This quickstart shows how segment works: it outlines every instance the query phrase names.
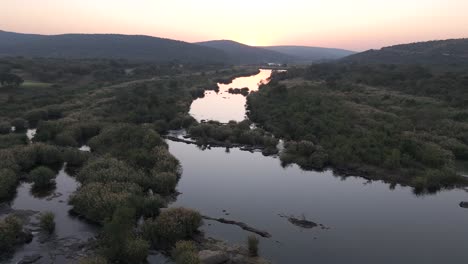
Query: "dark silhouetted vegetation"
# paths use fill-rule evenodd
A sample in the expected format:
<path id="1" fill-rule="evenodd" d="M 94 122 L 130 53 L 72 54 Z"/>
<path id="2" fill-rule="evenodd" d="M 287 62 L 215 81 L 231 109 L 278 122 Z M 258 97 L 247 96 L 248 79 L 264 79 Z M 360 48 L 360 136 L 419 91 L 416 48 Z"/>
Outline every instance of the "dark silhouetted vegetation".
<path id="1" fill-rule="evenodd" d="M 465 110 L 462 106 L 466 100 L 466 73 L 461 71 L 442 72 L 438 69 L 415 66 L 405 66 L 386 65 L 378 66 L 327 64 L 317 64 L 304 69 L 292 69 L 287 72 L 275 74 L 270 84 L 262 86 L 258 92 L 251 94 L 248 98 L 249 115 L 252 120 L 259 123 L 268 131 L 289 141 L 281 157 L 284 163 L 296 162 L 304 168 L 319 169 L 330 166 L 345 174 L 363 174 L 370 178 L 384 179 L 391 182 L 408 184 L 423 190 L 435 190 L 441 187 L 449 187 L 466 182 L 454 172 L 454 159 L 466 159 L 468 150 L 467 121 L 463 117 Z"/>

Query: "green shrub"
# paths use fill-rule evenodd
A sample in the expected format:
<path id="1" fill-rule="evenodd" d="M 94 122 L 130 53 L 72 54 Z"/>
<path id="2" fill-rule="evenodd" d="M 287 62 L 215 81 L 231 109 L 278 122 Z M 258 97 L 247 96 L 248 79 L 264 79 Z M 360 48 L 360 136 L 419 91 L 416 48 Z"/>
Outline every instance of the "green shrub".
<path id="1" fill-rule="evenodd" d="M 57 166 L 64 162 L 63 161 L 62 152 L 58 148 L 54 146 L 41 143 L 36 143 L 20 148 L 16 149 L 15 153 L 15 157 L 22 170 L 28 170 L 34 167 L 39 165 L 50 166 Z"/>
<path id="2" fill-rule="evenodd" d="M 199 264 L 201 263 L 198 257 L 198 251 L 196 245 L 191 241 L 178 241 L 175 246 L 171 253 L 172 258 L 175 260 L 176 264 Z"/>
<path id="3" fill-rule="evenodd" d="M 4 135 L 0 134 L 0 149 L 4 149 L 14 147 L 18 145 L 26 145 L 30 142 L 29 141 L 27 137 L 26 134 L 20 133 L 21 134 L 15 133 L 16 134 L 9 133 L 11 134 L 6 134 Z"/>
<path id="4" fill-rule="evenodd" d="M 257 257 L 258 255 L 258 251 L 259 239 L 254 235 L 249 235 L 247 240 L 249 255 L 252 257 Z"/>
<path id="5" fill-rule="evenodd" d="M 44 212 L 46 213 L 42 213 L 40 217 L 40 226 L 42 230 L 50 234 L 55 230 L 55 215 L 51 212 Z"/>
<path id="6" fill-rule="evenodd" d="M 135 236 L 133 229 L 136 217 L 134 208 L 122 207 L 115 210 L 111 221 L 106 222 L 103 229 L 103 235 L 101 241 L 101 247 L 102 245 L 104 255 L 110 260 L 114 262 L 131 263 L 141 263 L 145 261 L 148 255 L 149 247 L 148 242 Z"/>
<path id="7" fill-rule="evenodd" d="M 15 150 L 7 149 L 9 150 L 0 150 L 0 161 L 1 159 L 0 165 L 0 169 L 8 169 L 17 172 L 20 170 L 20 166 L 17 163 L 17 161 L 15 155 Z"/>
<path id="8" fill-rule="evenodd" d="M 13 193 L 16 189 L 16 187 L 18 183 L 18 178 L 16 174 L 13 170 L 9 169 L 0 169 L 0 202 L 11 197 Z"/>
<path id="9" fill-rule="evenodd" d="M 155 220 L 146 220 L 142 228 L 144 236 L 155 245 L 160 245 L 165 246 L 173 244 L 177 241 L 192 237 L 201 225 L 202 223 L 202 218 L 200 214 L 194 210 L 183 208 L 170 208 L 160 213 L 160 214 Z"/>
<path id="10" fill-rule="evenodd" d="M 159 216 L 160 208 L 164 206 L 164 201 L 158 194 L 145 197 L 142 202 L 142 203 L 138 205 L 141 207 L 140 211 L 142 216 L 149 217 L 156 217 L 158 214 Z"/>
<path id="11" fill-rule="evenodd" d="M 11 252 L 14 246 L 18 241 L 17 241 L 22 231 L 23 225 L 18 217 L 10 215 L 0 221 L 0 252 Z"/>
<path id="12" fill-rule="evenodd" d="M 166 195 L 170 194 L 174 192 L 177 185 L 178 180 L 178 176 L 177 176 L 173 173 L 165 172 L 161 173 L 157 172 L 153 172 L 152 174 L 151 181 L 151 189 L 155 192 L 162 195 Z"/>
<path id="13" fill-rule="evenodd" d="M 105 157 L 98 158 L 90 161 L 84 165 L 77 177 L 78 180 L 83 183 L 96 182 L 133 182 L 141 185 L 143 181 L 144 175 L 136 170 L 129 166 L 124 162 L 112 157 L 107 156 Z"/>
<path id="14" fill-rule="evenodd" d="M 92 183 L 85 184 L 71 197 L 70 202 L 73 206 L 73 210 L 77 213 L 85 217 L 89 220 L 100 223 L 103 223 L 105 219 L 111 218 L 116 208 L 129 204 L 134 196 L 141 196 L 143 195 L 141 187 L 132 183 L 110 182 L 105 183 L 97 182 L 90 182 Z"/>
<path id="15" fill-rule="evenodd" d="M 9 134 L 11 131 L 11 124 L 7 122 L 0 122 L 0 134 Z"/>
<path id="16" fill-rule="evenodd" d="M 64 153 L 64 161 L 68 163 L 66 164 L 69 166 L 77 167 L 81 166 L 86 163 L 86 162 L 89 158 L 92 155 L 88 152 L 80 151 L 80 150 L 72 148 L 67 148 Z"/>
<path id="17" fill-rule="evenodd" d="M 30 125 L 34 127 L 35 126 L 37 125 L 39 121 L 43 120 L 47 120 L 48 116 L 47 115 L 47 111 L 43 110 L 33 110 L 25 114 L 24 118 L 28 121 Z"/>
<path id="18" fill-rule="evenodd" d="M 155 164 L 153 168 L 153 172 L 168 172 L 179 173 L 180 167 L 180 163 L 169 151 L 166 147 L 162 146 L 157 146 L 159 147 L 155 147 L 151 152 L 151 154 L 155 159 Z"/>
<path id="19" fill-rule="evenodd" d="M 15 127 L 15 132 L 19 132 L 23 131 L 27 129 L 27 121 L 25 119 L 21 118 L 17 118 L 13 120 L 12 119 L 11 125 Z"/>
<path id="20" fill-rule="evenodd" d="M 126 244 L 125 253 L 125 258 L 127 263 L 141 263 L 145 262 L 148 255 L 149 249 L 149 244 L 147 241 L 140 238 L 136 238 L 134 239 L 129 239 Z"/>
<path id="21" fill-rule="evenodd" d="M 56 175 L 56 173 L 52 170 L 47 167 L 41 166 L 32 170 L 29 174 L 29 178 L 33 183 L 33 188 L 38 190 L 45 189 L 55 184 L 54 180 Z"/>
<path id="22" fill-rule="evenodd" d="M 55 136 L 54 142 L 58 145 L 61 146 L 65 146 L 76 147 L 79 145 L 75 138 L 70 133 L 64 132 L 63 133 L 59 133 L 59 134 Z"/>

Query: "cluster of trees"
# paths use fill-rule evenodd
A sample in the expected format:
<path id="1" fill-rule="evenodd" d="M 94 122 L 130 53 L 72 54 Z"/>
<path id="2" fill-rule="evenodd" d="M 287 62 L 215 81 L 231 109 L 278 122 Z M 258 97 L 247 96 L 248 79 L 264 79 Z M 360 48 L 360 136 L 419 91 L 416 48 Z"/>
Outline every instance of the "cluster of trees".
<path id="1" fill-rule="evenodd" d="M 238 123 L 234 121 L 224 124 L 215 121 L 211 121 L 191 126 L 188 131 L 191 137 L 197 140 L 197 144 L 204 145 L 210 144 L 213 145 L 220 145 L 229 147 L 236 144 L 252 146 L 264 149 L 265 153 L 276 153 L 276 147 L 278 143 L 278 139 L 261 128 L 257 128 L 251 129 L 251 121 L 245 120 Z"/>
<path id="2" fill-rule="evenodd" d="M 0 84 L 3 86 L 8 86 L 19 87 L 24 81 L 21 77 L 15 74 L 11 73 L 0 73 Z"/>
<path id="3" fill-rule="evenodd" d="M 468 141 L 468 127 L 463 114 L 467 111 L 457 103 L 468 99 L 464 83 L 465 73 L 459 72 L 444 73 L 419 66 L 410 66 L 380 65 L 376 66 L 329 64 L 317 64 L 304 69 L 295 69 L 275 75 L 270 83 L 248 97 L 249 116 L 254 121 L 259 123 L 267 130 L 278 136 L 294 142 L 287 144 L 281 159 L 287 164 L 295 162 L 306 168 L 321 168 L 331 166 L 345 173 L 365 173 L 367 176 L 415 186 L 419 190 L 435 190 L 441 187 L 447 187 L 464 182 L 463 178 L 456 175 L 454 168 L 454 159 L 467 159 Z M 443 85 L 438 80 L 452 74 L 458 77 Z M 439 87 L 437 92 L 433 92 L 434 87 Z"/>

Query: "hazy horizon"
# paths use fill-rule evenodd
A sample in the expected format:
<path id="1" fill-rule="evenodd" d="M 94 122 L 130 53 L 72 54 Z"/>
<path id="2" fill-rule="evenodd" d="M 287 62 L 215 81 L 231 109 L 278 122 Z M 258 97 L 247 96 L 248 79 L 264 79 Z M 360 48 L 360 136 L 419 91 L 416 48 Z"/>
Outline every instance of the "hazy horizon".
<path id="1" fill-rule="evenodd" d="M 38 1 L 19 0 L 0 3 L 3 11 L 0 29 L 7 31 L 42 34 L 89 33 L 106 33 L 146 35 L 192 42 L 220 39 L 228 39 L 255 46 L 284 45 L 297 45 L 338 48 L 359 51 L 378 48 L 396 44 L 439 39 L 460 38 L 467 37 L 463 29 L 468 28 L 468 16 L 464 15 L 468 7 L 468 1 L 458 0 L 418 0 L 409 2 L 401 0 L 391 1 L 360 0 L 351 2 L 343 0 L 321 1 L 307 1 L 291 0 L 286 6 L 279 1 L 271 1 L 261 0 L 253 2 L 242 0 L 231 3 L 209 0 L 193 1 L 159 1 L 143 0 L 131 1 L 125 0 L 109 1 L 72 0 L 68 1 L 48 0 Z"/>

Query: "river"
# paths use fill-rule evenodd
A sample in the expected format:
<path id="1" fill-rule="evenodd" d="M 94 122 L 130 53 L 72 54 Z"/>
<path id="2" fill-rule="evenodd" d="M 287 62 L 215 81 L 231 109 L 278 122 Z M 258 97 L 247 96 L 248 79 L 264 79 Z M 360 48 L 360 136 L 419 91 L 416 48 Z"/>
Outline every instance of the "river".
<path id="1" fill-rule="evenodd" d="M 171 206 L 183 206 L 196 209 L 206 216 L 241 221 L 272 234 L 272 238 L 262 238 L 260 244 L 261 255 L 276 263 L 465 263 L 468 258 L 468 210 L 459 206 L 460 201 L 468 200 L 468 192 L 462 189 L 446 190 L 430 195 L 415 195 L 410 187 L 393 186 L 379 181 L 370 182 L 360 177 L 337 177 L 331 171 L 319 172 L 303 171 L 297 166 L 281 167 L 279 159 L 236 149 L 226 150 L 222 148 L 200 149 L 194 145 L 168 141 L 170 152 L 180 160 L 184 172 L 178 186 L 179 195 L 177 201 Z M 252 90 L 258 89 L 258 83 L 268 77 L 272 71 L 265 70 L 256 76 L 237 78 L 232 84 L 220 86 L 220 93 L 206 92 L 206 96 L 193 102 L 191 113 L 197 120 L 208 119 L 224 122 L 231 120 L 241 121 L 245 116 L 245 98 L 240 95 L 226 94 L 225 89 L 248 87 Z M 207 235 L 235 243 L 244 243 L 249 233 L 236 226 L 222 224 L 206 220 L 203 229 Z M 309 229 L 294 226 L 285 216 L 293 216 L 299 219 L 303 218 L 324 225 Z"/>

